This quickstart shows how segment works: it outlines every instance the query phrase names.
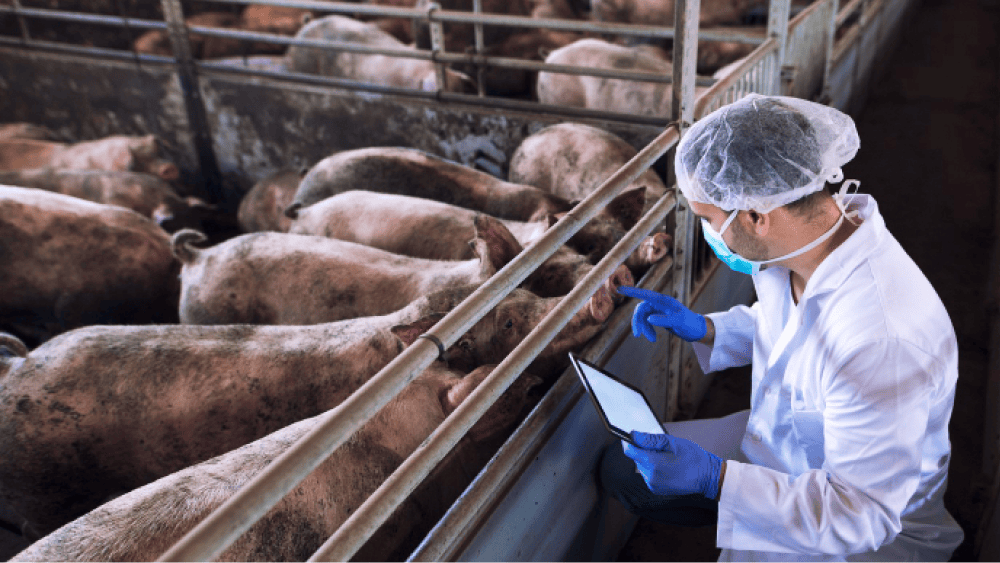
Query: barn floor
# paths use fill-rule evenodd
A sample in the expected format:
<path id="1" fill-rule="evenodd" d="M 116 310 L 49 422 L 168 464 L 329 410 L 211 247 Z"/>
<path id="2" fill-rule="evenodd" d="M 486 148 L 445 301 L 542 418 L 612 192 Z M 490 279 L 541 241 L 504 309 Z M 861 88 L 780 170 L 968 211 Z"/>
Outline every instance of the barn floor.
<path id="1" fill-rule="evenodd" d="M 937 289 L 953 321 L 960 345 L 960 375 L 951 424 L 953 451 L 946 505 L 965 530 L 966 540 L 954 554 L 953 561 L 973 560 L 973 543 L 985 502 L 988 482 L 981 476 L 984 406 L 989 328 L 986 295 L 991 250 L 994 239 L 994 196 L 998 188 L 998 111 L 1000 107 L 1000 2 L 993 0 L 923 0 L 884 72 L 874 85 L 863 111 L 855 116 L 861 139 L 860 153 L 845 169 L 845 177 L 861 179 L 861 191 L 874 195 L 888 227 Z M 642 520 L 619 555 L 619 561 L 706 561 L 718 559 L 714 527 L 698 529 L 674 528 Z M 699 418 L 720 416 L 749 407 L 749 370 L 741 369 L 716 377 L 698 413 Z"/>

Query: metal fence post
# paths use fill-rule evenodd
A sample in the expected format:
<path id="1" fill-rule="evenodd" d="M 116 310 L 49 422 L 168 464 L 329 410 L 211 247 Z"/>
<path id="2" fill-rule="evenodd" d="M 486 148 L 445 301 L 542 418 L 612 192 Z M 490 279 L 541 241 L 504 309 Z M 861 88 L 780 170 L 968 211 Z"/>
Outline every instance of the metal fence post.
<path id="1" fill-rule="evenodd" d="M 484 31 L 482 23 L 477 22 L 474 27 L 475 39 L 475 50 L 476 54 L 481 56 L 485 54 Z M 485 88 L 484 84 L 485 74 L 485 67 L 481 64 L 476 64 L 477 80 L 477 85 L 478 95 L 481 97 L 485 96 Z M 482 12 L 482 0 L 473 0 L 474 13 L 478 15 Z"/>
<path id="2" fill-rule="evenodd" d="M 782 94 L 782 76 L 785 71 L 784 67 L 785 53 L 787 41 L 790 6 L 790 0 L 770 0 L 767 34 L 771 37 L 775 37 L 778 41 L 778 49 L 775 55 L 776 61 L 771 78 L 769 94 Z"/>
<path id="3" fill-rule="evenodd" d="M 20 0 L 13 0 L 13 7 L 20 29 L 22 36 L 22 40 L 25 44 L 31 40 L 29 31 L 23 15 L 20 12 L 21 8 L 20 4 Z"/>
<path id="4" fill-rule="evenodd" d="M 437 88 L 438 92 L 446 90 L 446 75 L 444 63 L 439 60 L 437 56 L 445 52 L 445 44 L 443 27 L 443 23 L 439 20 L 433 17 L 433 13 L 441 8 L 440 4 L 434 2 L 428 3 L 427 13 L 431 42 L 431 46 L 434 56 L 434 60 L 436 64 Z"/>
<path id="5" fill-rule="evenodd" d="M 838 0 L 828 0 L 827 2 L 830 12 L 827 33 L 825 52 L 823 83 L 819 101 L 825 104 L 831 103 L 831 77 L 833 65 L 833 58 L 838 15 Z"/>
<path id="6" fill-rule="evenodd" d="M 700 16 L 700 0 L 677 0 L 675 4 L 675 20 L 672 117 L 677 123 L 682 136 L 694 120 L 696 66 L 697 60 L 698 29 Z M 691 275 L 693 222 L 690 210 L 683 198 L 679 197 L 675 210 L 674 271 L 670 293 L 682 303 L 687 304 L 691 282 Z M 670 355 L 666 413 L 668 421 L 674 417 L 677 411 L 680 388 L 683 372 L 685 348 L 679 338 L 670 338 Z"/>
<path id="7" fill-rule="evenodd" d="M 204 102 L 200 89 L 196 69 L 192 55 L 186 26 L 180 0 L 161 0 L 172 48 L 177 65 L 178 77 L 198 159 L 201 176 L 205 182 L 209 194 L 214 201 L 228 207 L 225 194 L 222 189 L 221 176 L 214 150 Z"/>

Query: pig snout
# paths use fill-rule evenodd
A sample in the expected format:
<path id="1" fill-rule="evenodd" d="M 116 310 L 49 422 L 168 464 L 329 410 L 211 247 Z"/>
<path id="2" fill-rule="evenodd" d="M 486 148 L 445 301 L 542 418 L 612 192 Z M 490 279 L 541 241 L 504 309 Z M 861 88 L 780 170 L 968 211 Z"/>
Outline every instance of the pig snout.
<path id="1" fill-rule="evenodd" d="M 609 318 L 614 308 L 614 303 L 610 293 L 606 286 L 602 286 L 597 291 L 590 299 L 587 308 L 581 309 L 581 313 L 584 311 L 589 311 L 590 316 L 595 320 L 599 322 L 603 322 Z"/>
<path id="2" fill-rule="evenodd" d="M 634 280 L 630 270 L 622 263 L 604 283 L 604 287 L 614 299 L 622 300 L 625 297 L 618 295 L 617 288 L 623 286 L 634 286 Z"/>
<path id="3" fill-rule="evenodd" d="M 652 264 L 659 261 L 667 255 L 672 244 L 672 238 L 669 234 L 660 232 L 644 239 L 637 251 L 639 255 L 640 264 Z"/>
<path id="4" fill-rule="evenodd" d="M 298 219 L 298 210 L 302 208 L 302 204 L 297 202 L 291 204 L 285 209 L 284 214 L 287 217 L 291 219 Z"/>
<path id="5" fill-rule="evenodd" d="M 152 168 L 153 174 L 167 181 L 174 181 L 179 179 L 180 175 L 179 169 L 175 164 L 165 161 L 160 160 L 153 163 Z"/>

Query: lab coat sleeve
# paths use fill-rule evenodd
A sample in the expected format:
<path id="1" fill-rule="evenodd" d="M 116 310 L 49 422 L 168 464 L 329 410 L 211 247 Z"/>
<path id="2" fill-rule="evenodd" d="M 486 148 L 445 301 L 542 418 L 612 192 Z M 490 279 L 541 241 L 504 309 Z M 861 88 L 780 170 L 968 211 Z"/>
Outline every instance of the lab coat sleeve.
<path id="1" fill-rule="evenodd" d="M 817 555 L 841 555 L 873 550 L 893 540 L 901 529 L 900 515 L 919 484 L 922 445 L 926 435 L 932 394 L 944 371 L 937 359 L 903 342 L 889 340 L 861 345 L 837 370 L 821 377 L 825 407 L 811 412 L 822 420 L 823 466 L 796 476 L 763 467 L 729 460 L 719 503 L 718 547 L 734 549 Z M 792 428 L 797 414 L 793 403 Z M 748 428 L 748 432 L 767 430 Z"/>
<path id="2" fill-rule="evenodd" d="M 761 305 L 757 301 L 751 308 L 740 304 L 727 311 L 705 315 L 714 323 L 716 332 L 713 346 L 696 342 L 691 343 L 703 372 L 707 373 L 750 364 L 752 360 L 754 336 L 756 329 L 756 320 Z"/>

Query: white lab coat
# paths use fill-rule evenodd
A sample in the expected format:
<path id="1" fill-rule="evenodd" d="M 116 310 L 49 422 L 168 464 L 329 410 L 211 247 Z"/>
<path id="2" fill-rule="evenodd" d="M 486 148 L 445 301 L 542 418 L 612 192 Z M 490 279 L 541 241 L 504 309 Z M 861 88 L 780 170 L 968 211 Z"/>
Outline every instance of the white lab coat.
<path id="1" fill-rule="evenodd" d="M 952 324 L 941 300 L 920 270 L 888 231 L 871 195 L 849 196 L 849 209 L 857 209 L 864 223 L 823 261 L 808 283 L 797 307 L 792 300 L 788 268 L 770 267 L 753 277 L 759 301 L 751 307 L 740 306 L 710 316 L 716 327 L 714 346 L 693 345 L 705 373 L 752 363 L 751 409 L 737 460 L 729 460 L 720 496 L 717 544 L 723 550 L 720 560 L 947 560 L 964 535 L 943 505 L 950 454 L 948 430 L 957 377 L 957 343 Z"/>

